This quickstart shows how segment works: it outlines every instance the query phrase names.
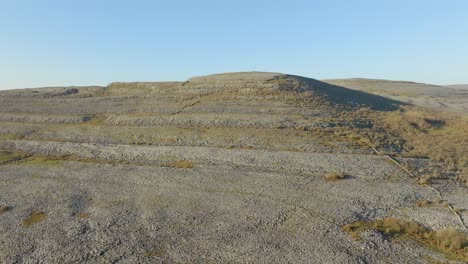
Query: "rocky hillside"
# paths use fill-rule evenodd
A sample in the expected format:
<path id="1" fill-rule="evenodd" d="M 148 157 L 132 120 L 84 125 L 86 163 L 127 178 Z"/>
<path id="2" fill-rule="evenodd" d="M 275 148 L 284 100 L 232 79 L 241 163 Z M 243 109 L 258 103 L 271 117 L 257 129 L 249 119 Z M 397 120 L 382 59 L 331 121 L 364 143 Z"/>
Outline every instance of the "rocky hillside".
<path id="1" fill-rule="evenodd" d="M 421 107 L 429 108 L 444 111 L 449 111 L 458 113 L 462 113 L 466 112 L 468 103 L 468 89 L 462 89 L 464 85 L 444 86 L 404 81 L 396 81 L 373 79 L 354 78 L 352 79 L 336 79 L 324 80 L 324 82 L 356 90 L 363 91 L 411 104 L 417 105 Z"/>
<path id="2" fill-rule="evenodd" d="M 465 243 L 468 212 L 466 189 L 456 178 L 464 165 L 460 163 L 450 171 L 445 168 L 445 160 L 439 161 L 411 152 L 402 132 L 389 132 L 383 121 L 408 110 L 409 103 L 304 77 L 275 73 L 251 72 L 223 74 L 192 78 L 184 82 L 113 83 L 105 87 L 57 87 L 4 91 L 0 92 L 0 263 L 65 262 L 102 263 L 159 263 L 224 262 L 307 263 L 421 263 L 444 261 L 463 263 L 468 257 L 468 249 Z M 428 124 L 419 127 L 435 132 L 440 124 L 434 119 L 422 120 Z"/>

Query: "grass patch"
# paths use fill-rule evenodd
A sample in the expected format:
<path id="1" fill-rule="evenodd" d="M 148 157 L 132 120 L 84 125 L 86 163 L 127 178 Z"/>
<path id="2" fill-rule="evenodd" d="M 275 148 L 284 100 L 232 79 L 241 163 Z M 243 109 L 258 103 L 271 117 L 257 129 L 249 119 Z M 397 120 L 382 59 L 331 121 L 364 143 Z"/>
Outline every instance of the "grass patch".
<path id="1" fill-rule="evenodd" d="M 174 161 L 164 164 L 163 166 L 167 167 L 176 168 L 190 169 L 193 168 L 194 164 L 192 162 L 185 160 L 176 160 L 178 161 Z"/>
<path id="2" fill-rule="evenodd" d="M 79 213 L 75 214 L 76 217 L 80 219 L 88 219 L 92 216 L 91 215 L 90 213 Z"/>
<path id="3" fill-rule="evenodd" d="M 40 175 L 35 173 L 31 175 L 31 179 L 38 180 L 44 178 Z"/>
<path id="4" fill-rule="evenodd" d="M 373 118 L 380 130 L 379 134 L 386 135 L 393 135 L 402 140 L 399 142 L 402 146 L 402 154 L 414 157 L 427 157 L 432 160 L 444 163 L 446 171 L 459 171 L 458 180 L 468 186 L 468 176 L 464 176 L 464 171 L 468 171 L 468 157 L 465 152 L 468 148 L 468 120 L 462 116 L 458 116 L 448 113 L 442 113 L 426 109 L 414 107 L 407 107 L 400 110 L 389 113 L 376 113 Z M 422 184 L 429 184 L 431 180 L 422 179 Z"/>
<path id="5" fill-rule="evenodd" d="M 342 230 L 350 235 L 355 239 L 359 239 L 362 232 L 369 229 L 376 230 L 392 238 L 401 237 L 415 240 L 425 246 L 443 253 L 449 258 L 455 260 L 468 261 L 468 234 L 464 233 L 463 231 L 452 228 L 441 229 L 437 231 L 431 230 L 413 221 L 407 221 L 394 218 L 387 218 L 368 222 L 364 221 L 359 221 L 342 226 Z"/>
<path id="6" fill-rule="evenodd" d="M 326 174 L 322 177 L 327 181 L 334 181 L 343 180 L 349 178 L 349 175 L 346 174 L 341 172 L 330 172 Z"/>
<path id="7" fill-rule="evenodd" d="M 424 199 L 419 200 L 416 204 L 419 207 L 426 207 L 437 206 L 448 207 L 449 205 L 450 204 L 446 201 L 440 199 L 440 198 L 436 198 L 432 201 L 431 201 Z"/>
<path id="8" fill-rule="evenodd" d="M 8 133 L 4 133 L 6 134 L 0 134 L 0 140 L 11 140 L 19 139 L 23 138 L 19 135 Z"/>
<path id="9" fill-rule="evenodd" d="M 22 221 L 22 226 L 26 228 L 27 228 L 36 223 L 43 221 L 47 216 L 48 215 L 44 212 L 40 211 L 33 211 L 29 216 Z"/>
<path id="10" fill-rule="evenodd" d="M 155 252 L 153 251 L 145 251 L 143 254 L 143 256 L 147 257 L 151 257 L 159 255 Z"/>
<path id="11" fill-rule="evenodd" d="M 23 154 L 22 154 L 18 152 L 8 151 L 4 150 L 0 150 L 0 164 L 4 163 L 18 160 L 22 158 L 23 158 Z"/>
<path id="12" fill-rule="evenodd" d="M 422 200 L 417 201 L 417 203 L 416 203 L 418 207 L 428 207 L 432 205 L 432 202 L 428 200 L 424 199 L 420 199 Z"/>
<path id="13" fill-rule="evenodd" d="M 29 157 L 22 160 L 22 162 L 28 165 L 55 165 L 59 164 L 63 161 L 66 160 L 66 157 L 51 157 L 36 155 Z"/>
<path id="14" fill-rule="evenodd" d="M 456 176 L 456 178 L 457 180 L 462 183 L 466 186 L 468 187 L 468 168 L 466 168 Z"/>
<path id="15" fill-rule="evenodd" d="M 95 115 L 91 117 L 90 116 L 89 120 L 81 124 L 84 125 L 98 125 L 104 123 L 105 119 L 106 121 L 107 116 L 103 115 Z"/>
<path id="16" fill-rule="evenodd" d="M 144 251 L 143 254 L 144 257 L 164 257 L 164 256 L 166 253 L 166 251 L 164 247 L 161 247 L 151 250 Z"/>
<path id="17" fill-rule="evenodd" d="M 431 179 L 426 177 L 420 177 L 417 182 L 420 185 L 429 185 L 431 183 Z"/>

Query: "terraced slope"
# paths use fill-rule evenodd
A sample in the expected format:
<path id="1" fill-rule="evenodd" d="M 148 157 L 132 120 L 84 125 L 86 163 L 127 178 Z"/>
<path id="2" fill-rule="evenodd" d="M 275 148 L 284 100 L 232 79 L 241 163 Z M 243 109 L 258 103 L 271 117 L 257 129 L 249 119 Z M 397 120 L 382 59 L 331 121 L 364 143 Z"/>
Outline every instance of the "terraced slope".
<path id="1" fill-rule="evenodd" d="M 375 153 L 399 153 L 399 144 L 385 144 L 376 147 L 361 138 L 360 134 L 378 132 L 373 117 L 379 113 L 398 111 L 404 103 L 302 77 L 273 73 L 252 72 L 196 77 L 184 82 L 158 83 L 113 83 L 106 87 L 83 87 L 15 90 L 0 92 L 0 191 L 0 262 L 11 263 L 47 262 L 126 263 L 248 262 L 277 263 L 425 263 L 429 260 L 443 260 L 447 256 L 412 240 L 390 241 L 386 235 L 374 230 L 364 231 L 361 240 L 355 240 L 342 230 L 343 225 L 361 220 L 367 221 L 389 217 L 414 220 L 429 228 L 439 229 L 449 226 L 464 230 L 463 210 L 468 210 L 464 188 L 452 181 L 442 180 L 430 186 L 414 184 L 418 177 L 398 164 L 411 164 L 421 172 L 436 171 L 440 164 L 419 158 L 392 158 Z M 440 199 L 447 201 L 450 207 L 439 205 L 420 207 L 418 201 Z M 343 173 L 341 180 L 329 181 L 323 176 L 330 173 Z"/>

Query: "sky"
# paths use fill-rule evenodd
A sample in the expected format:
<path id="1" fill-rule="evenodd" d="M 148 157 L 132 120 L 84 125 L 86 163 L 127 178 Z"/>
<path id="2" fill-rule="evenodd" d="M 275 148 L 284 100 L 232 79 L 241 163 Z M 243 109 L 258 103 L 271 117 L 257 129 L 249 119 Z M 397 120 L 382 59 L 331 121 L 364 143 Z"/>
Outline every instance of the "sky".
<path id="1" fill-rule="evenodd" d="M 227 1 L 220 0 L 170 1 L 44 0 L 40 1 L 0 0 L 0 89 L 52 86 L 106 85 L 115 81 L 184 81 L 190 77 L 225 72 L 250 71 L 269 71 L 286 73 L 321 79 L 356 77 L 414 81 L 437 84 L 468 84 L 468 0 L 381 0 L 275 1 L 247 0 Z"/>

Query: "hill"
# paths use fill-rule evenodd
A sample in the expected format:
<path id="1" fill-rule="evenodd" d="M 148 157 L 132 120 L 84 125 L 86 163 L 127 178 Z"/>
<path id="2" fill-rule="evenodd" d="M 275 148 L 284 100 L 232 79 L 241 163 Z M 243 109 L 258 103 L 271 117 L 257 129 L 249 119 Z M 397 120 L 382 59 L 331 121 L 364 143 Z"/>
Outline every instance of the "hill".
<path id="1" fill-rule="evenodd" d="M 464 154 L 467 146 L 466 123 L 460 116 L 446 115 L 383 96 L 299 76 L 278 73 L 246 72 L 195 77 L 183 82 L 116 82 L 104 87 L 62 87 L 0 91 L 0 244 L 0 262 L 11 263 L 16 261 L 58 263 L 69 262 L 164 263 L 187 262 L 217 262 L 320 263 L 423 263 L 449 260 L 462 264 L 468 257 L 465 244 L 468 213 L 464 171 L 468 164 Z"/>
<path id="2" fill-rule="evenodd" d="M 374 94 L 383 96 L 406 103 L 443 111 L 462 112 L 467 110 L 466 106 L 468 103 L 468 92 L 458 88 L 463 87 L 463 86 L 456 87 L 435 85 L 403 81 L 396 81 L 372 79 L 353 78 L 355 79 L 339 79 L 323 80 L 324 82 Z"/>
<path id="3" fill-rule="evenodd" d="M 444 86 L 440 86 L 428 84 L 404 81 L 397 81 L 374 79 L 352 78 L 354 79 L 336 79 L 324 80 L 324 82 L 330 83 L 342 86 L 365 91 L 374 92 L 382 92 L 390 94 L 399 95 L 424 96 L 451 96 L 459 94 L 456 89 Z"/>
<path id="4" fill-rule="evenodd" d="M 462 90 L 468 91 L 468 84 L 460 84 L 456 85 L 447 85 L 445 86 L 453 89 Z"/>

